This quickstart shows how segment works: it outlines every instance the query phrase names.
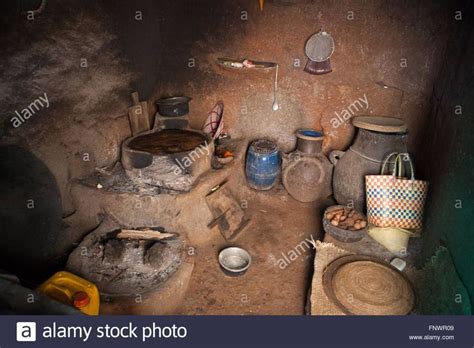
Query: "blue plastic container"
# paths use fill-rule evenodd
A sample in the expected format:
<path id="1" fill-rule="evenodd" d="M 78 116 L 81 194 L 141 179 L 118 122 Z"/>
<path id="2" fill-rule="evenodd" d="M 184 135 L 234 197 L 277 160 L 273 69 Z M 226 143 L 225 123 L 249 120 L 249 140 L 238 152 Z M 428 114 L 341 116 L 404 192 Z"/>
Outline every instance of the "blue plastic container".
<path id="1" fill-rule="evenodd" d="M 260 139 L 252 142 L 249 148 L 246 159 L 246 167 L 245 169 L 247 181 L 249 186 L 257 190 L 268 190 L 273 187 L 280 171 L 281 165 L 281 156 L 277 146 L 274 142 L 264 139 Z"/>

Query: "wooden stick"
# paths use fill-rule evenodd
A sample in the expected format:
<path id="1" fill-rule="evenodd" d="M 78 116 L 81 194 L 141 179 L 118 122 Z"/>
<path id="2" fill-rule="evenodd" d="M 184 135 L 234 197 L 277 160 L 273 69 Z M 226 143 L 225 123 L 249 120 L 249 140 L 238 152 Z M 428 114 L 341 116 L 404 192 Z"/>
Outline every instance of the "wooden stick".
<path id="1" fill-rule="evenodd" d="M 211 228 L 215 226 L 223 220 L 225 219 L 226 215 L 226 213 L 230 211 L 230 208 L 229 208 L 225 211 L 219 216 L 210 222 L 207 226 L 209 228 Z"/>
<path id="2" fill-rule="evenodd" d="M 134 105 L 138 105 L 139 103 L 139 97 L 138 92 L 132 92 L 131 95 L 132 100 L 133 104 Z"/>
<path id="3" fill-rule="evenodd" d="M 119 233 L 116 236 L 116 238 L 121 239 L 128 239 L 149 240 L 153 240 L 157 241 L 167 239 L 178 237 L 176 233 L 161 232 L 149 229 L 139 230 L 121 229 Z"/>

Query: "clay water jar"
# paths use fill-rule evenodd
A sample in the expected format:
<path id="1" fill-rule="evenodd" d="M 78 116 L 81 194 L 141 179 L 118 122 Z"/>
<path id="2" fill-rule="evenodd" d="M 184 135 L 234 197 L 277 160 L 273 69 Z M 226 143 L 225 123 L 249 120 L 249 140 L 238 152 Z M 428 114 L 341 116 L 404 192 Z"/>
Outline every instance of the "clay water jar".
<path id="1" fill-rule="evenodd" d="M 408 130 L 406 124 L 401 120 L 396 118 L 386 117 L 359 116 L 353 119 L 353 125 L 358 129 L 353 143 L 346 152 L 337 150 L 331 152 L 329 156 L 330 161 L 334 164 L 333 187 L 333 193 L 334 197 L 339 204 L 352 206 L 359 211 L 365 211 L 365 175 L 378 174 L 380 173 L 382 163 L 386 156 L 393 152 L 407 152 L 407 142 Z"/>
<path id="2" fill-rule="evenodd" d="M 296 131 L 297 143 L 297 150 L 304 154 L 311 155 L 316 155 L 320 153 L 322 149 L 322 144 L 324 137 L 322 133 L 316 130 L 308 128 L 301 128 Z"/>
<path id="3" fill-rule="evenodd" d="M 297 144 L 296 151 L 284 156 L 282 179 L 284 187 L 293 198 L 301 202 L 311 202 L 321 198 L 325 198 L 331 195 L 331 180 L 333 167 L 327 158 L 321 152 L 324 135 L 317 130 L 304 128 L 296 130 Z"/>

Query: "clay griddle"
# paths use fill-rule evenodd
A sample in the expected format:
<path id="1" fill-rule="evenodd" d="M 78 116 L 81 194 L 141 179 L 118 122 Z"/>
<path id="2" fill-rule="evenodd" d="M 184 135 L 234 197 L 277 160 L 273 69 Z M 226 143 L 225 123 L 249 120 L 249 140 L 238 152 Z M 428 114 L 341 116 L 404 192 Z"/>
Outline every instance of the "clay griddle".
<path id="1" fill-rule="evenodd" d="M 197 147 L 205 144 L 206 140 L 205 136 L 195 132 L 185 130 L 171 129 L 164 130 L 154 133 L 138 136 L 129 143 L 129 148 L 139 151 L 148 152 L 157 155 L 163 155 L 191 151 Z"/>

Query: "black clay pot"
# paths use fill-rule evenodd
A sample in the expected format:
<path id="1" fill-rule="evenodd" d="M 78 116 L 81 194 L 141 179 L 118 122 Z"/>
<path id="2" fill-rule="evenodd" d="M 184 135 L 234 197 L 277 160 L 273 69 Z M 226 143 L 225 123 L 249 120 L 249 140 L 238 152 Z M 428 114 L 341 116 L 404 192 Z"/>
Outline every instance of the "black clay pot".
<path id="1" fill-rule="evenodd" d="M 365 175 L 372 175 L 379 174 L 381 169 L 381 165 L 388 153 L 397 152 L 403 153 L 407 152 L 407 132 L 401 133 L 386 133 L 373 131 L 359 128 L 353 144 L 347 152 L 335 150 L 330 153 L 329 158 L 331 162 L 335 165 L 333 181 L 333 189 L 334 197 L 340 205 L 349 205 L 353 204 L 354 208 L 360 211 L 364 211 L 365 205 Z"/>
<path id="2" fill-rule="evenodd" d="M 157 109 L 158 113 L 162 116 L 168 117 L 183 116 L 189 114 L 189 101 L 193 98 L 182 96 L 178 97 L 173 97 L 163 98 L 156 101 Z"/>

